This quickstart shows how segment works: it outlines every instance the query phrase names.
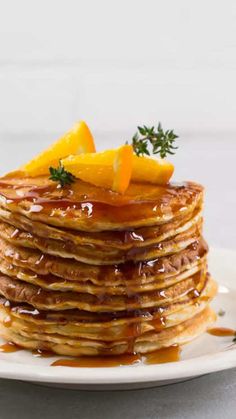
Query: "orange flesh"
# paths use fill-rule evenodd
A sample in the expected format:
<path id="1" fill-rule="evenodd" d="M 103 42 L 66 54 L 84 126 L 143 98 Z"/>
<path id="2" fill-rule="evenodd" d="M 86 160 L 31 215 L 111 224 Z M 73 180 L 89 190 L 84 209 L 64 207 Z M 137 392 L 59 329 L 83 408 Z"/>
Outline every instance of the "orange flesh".
<path id="1" fill-rule="evenodd" d="M 133 151 L 132 146 L 125 145 L 115 150 L 110 150 L 99 153 L 94 153 L 72 156 L 62 160 L 62 165 L 70 172 L 79 179 L 97 186 L 107 188 L 119 193 L 124 193 L 128 187 L 130 182 L 132 167 Z"/>
<path id="2" fill-rule="evenodd" d="M 62 159 L 72 154 L 87 153 L 95 152 L 95 147 L 93 138 L 91 133 L 88 127 L 84 121 L 75 124 L 71 130 L 53 144 L 30 161 L 21 167 L 20 171 L 24 172 L 28 176 L 38 176 L 49 173 L 49 167 L 52 166 L 57 167 L 60 159 Z"/>
<path id="3" fill-rule="evenodd" d="M 62 161 L 63 166 L 76 177 L 92 184 L 113 190 L 120 193 L 124 193 L 128 186 L 131 180 L 135 182 L 143 182 L 161 185 L 167 184 L 172 175 L 175 167 L 170 163 L 162 159 L 155 159 L 144 157 L 138 157 L 133 154 L 132 146 L 128 145 L 125 145 L 116 150 L 109 150 L 99 153 L 82 154 L 78 156 L 70 156 Z"/>

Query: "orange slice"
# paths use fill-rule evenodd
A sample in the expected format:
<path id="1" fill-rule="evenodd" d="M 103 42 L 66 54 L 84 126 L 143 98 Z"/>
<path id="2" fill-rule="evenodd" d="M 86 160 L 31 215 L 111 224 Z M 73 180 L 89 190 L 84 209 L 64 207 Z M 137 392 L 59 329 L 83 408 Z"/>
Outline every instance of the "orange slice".
<path id="1" fill-rule="evenodd" d="M 123 145 L 125 146 L 120 147 L 117 152 L 113 163 L 113 168 L 114 174 L 112 190 L 120 193 L 124 193 L 128 187 L 130 182 L 132 172 L 133 152 L 133 147 L 128 145 Z"/>
<path id="2" fill-rule="evenodd" d="M 68 171 L 78 178 L 89 183 L 112 190 L 119 193 L 124 193 L 129 185 L 132 171 L 133 149 L 131 145 L 125 145 L 115 150 L 110 150 L 98 153 L 83 154 L 76 156 L 70 156 L 67 158 L 62 160 L 61 163 L 67 171 Z"/>
<path id="3" fill-rule="evenodd" d="M 95 147 L 93 137 L 87 125 L 84 121 L 75 124 L 73 128 L 67 133 L 48 148 L 42 152 L 30 161 L 20 168 L 21 171 L 25 172 L 27 176 L 32 176 L 32 177 L 41 175 L 48 174 L 50 166 L 57 166 L 60 159 L 66 158 L 68 156 L 72 154 L 87 153 L 91 153 L 95 152 Z"/>
<path id="4" fill-rule="evenodd" d="M 132 180 L 135 182 L 144 182 L 161 185 L 164 185 L 168 183 L 174 171 L 174 165 L 166 160 L 160 158 L 140 157 L 135 155 L 133 159 Z"/>
<path id="5" fill-rule="evenodd" d="M 132 169 L 130 166 L 130 162 L 131 146 L 124 146 L 117 150 L 108 150 L 104 152 L 75 156 L 71 156 L 66 159 L 62 160 L 62 165 L 76 177 L 93 184 L 118 191 L 124 192 L 131 172 L 131 179 L 135 182 L 145 182 L 160 185 L 164 185 L 168 183 L 174 171 L 174 165 L 163 159 L 155 159 L 147 157 L 139 157 L 133 154 L 132 157 Z"/>

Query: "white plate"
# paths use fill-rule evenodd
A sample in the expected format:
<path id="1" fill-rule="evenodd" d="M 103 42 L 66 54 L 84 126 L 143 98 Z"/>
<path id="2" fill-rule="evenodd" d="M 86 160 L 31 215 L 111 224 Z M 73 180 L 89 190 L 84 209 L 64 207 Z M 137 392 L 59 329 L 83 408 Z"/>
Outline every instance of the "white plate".
<path id="1" fill-rule="evenodd" d="M 207 334 L 184 346 L 181 355 L 181 361 L 157 365 L 139 365 L 105 368 L 84 368 L 50 367 L 50 363 L 57 358 L 37 358 L 26 351 L 21 351 L 13 353 L 0 353 L 0 377 L 35 382 L 48 385 L 82 389 L 127 389 L 142 388 L 162 385 L 184 380 L 208 373 L 236 367 L 236 344 L 232 345 L 232 337 L 217 337 Z M 223 308 L 227 313 L 222 317 L 218 318 L 217 325 L 236 329 L 236 251 L 216 249 L 211 251 L 209 264 L 211 273 L 220 285 L 219 293 L 212 306 L 218 311 Z"/>

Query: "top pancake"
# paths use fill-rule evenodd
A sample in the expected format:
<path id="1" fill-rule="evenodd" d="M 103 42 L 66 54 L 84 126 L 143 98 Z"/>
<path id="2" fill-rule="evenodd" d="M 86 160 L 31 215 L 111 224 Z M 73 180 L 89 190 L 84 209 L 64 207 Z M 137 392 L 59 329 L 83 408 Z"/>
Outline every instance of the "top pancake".
<path id="1" fill-rule="evenodd" d="M 161 225 L 192 213 L 196 207 L 200 207 L 203 199 L 203 187 L 193 182 L 187 182 L 180 184 L 169 184 L 165 186 L 159 186 L 147 184 L 131 184 L 124 196 L 105 189 L 99 188 L 84 182 L 77 180 L 72 185 L 62 188 L 57 184 L 51 181 L 47 177 L 27 178 L 10 178 L 6 177 L 0 180 L 0 206 L 14 213 L 19 213 L 32 220 L 39 221 L 50 225 L 91 232 L 115 230 L 123 230 L 148 226 Z"/>

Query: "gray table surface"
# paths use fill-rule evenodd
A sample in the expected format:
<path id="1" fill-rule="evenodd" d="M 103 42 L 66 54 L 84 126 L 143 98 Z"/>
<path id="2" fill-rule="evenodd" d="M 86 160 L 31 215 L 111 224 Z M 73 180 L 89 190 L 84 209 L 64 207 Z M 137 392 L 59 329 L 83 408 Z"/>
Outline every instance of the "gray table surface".
<path id="1" fill-rule="evenodd" d="M 167 418 L 211 418 L 220 419 L 236 417 L 236 369 L 208 375 L 185 382 L 163 387 L 136 391 L 88 392 L 56 389 L 25 383 L 7 380 L 0 380 L 0 419 L 30 418 L 58 419 L 62 418 L 105 419 L 132 418 L 136 419 Z M 191 139 L 184 139 L 181 149 L 176 157 L 176 179 L 194 179 L 204 184 L 207 191 L 205 216 L 206 220 L 205 233 L 207 239 L 211 245 L 235 249 L 236 245 L 235 213 L 236 209 L 235 177 L 236 145 L 236 135 L 224 138 L 220 135 L 210 136 L 196 135 Z M 14 167 L 32 154 L 32 151 L 47 142 L 47 136 L 34 136 L 37 142 L 33 141 L 31 136 L 25 135 L 7 135 L 0 137 L 0 144 L 1 148 L 0 159 L 1 172 Z M 111 140 L 105 138 L 106 145 Z"/>
<path id="2" fill-rule="evenodd" d="M 17 419 L 21 418 L 34 419 L 50 418 L 61 419 L 85 418 L 92 419 L 123 419 L 186 418 L 205 418 L 216 418 L 224 419 L 235 418 L 236 406 L 236 369 L 230 371 L 213 374 L 181 383 L 163 387 L 136 391 L 92 392 L 54 389 L 25 383 L 0 380 L 0 418 Z"/>

